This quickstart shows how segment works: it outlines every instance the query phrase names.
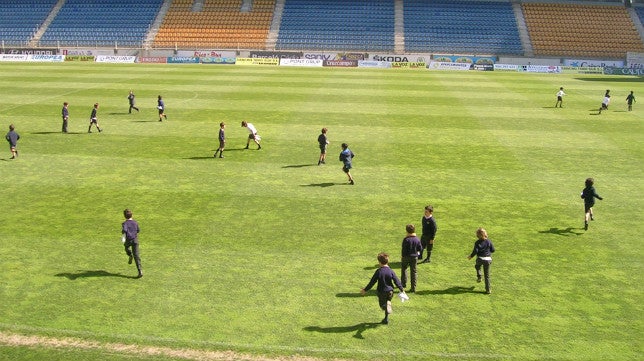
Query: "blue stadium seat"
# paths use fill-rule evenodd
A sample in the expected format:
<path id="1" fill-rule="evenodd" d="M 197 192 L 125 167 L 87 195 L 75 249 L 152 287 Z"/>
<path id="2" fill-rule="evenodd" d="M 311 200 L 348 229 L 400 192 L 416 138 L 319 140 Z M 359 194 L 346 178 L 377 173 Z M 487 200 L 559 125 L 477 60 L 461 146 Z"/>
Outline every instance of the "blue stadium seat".
<path id="1" fill-rule="evenodd" d="M 140 47 L 145 39 L 146 35 L 164 0 L 138 0 L 134 2 L 130 0 L 67 0 L 40 40 L 40 46 L 106 46 L 110 47 L 116 45 L 126 47 Z"/>

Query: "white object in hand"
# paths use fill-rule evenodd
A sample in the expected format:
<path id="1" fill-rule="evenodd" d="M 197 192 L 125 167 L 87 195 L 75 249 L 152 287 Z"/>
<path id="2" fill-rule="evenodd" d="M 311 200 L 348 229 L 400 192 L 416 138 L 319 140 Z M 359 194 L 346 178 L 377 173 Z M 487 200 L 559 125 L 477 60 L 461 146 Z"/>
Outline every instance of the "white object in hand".
<path id="1" fill-rule="evenodd" d="M 400 292 L 398 295 L 398 296 L 401 300 L 401 302 L 405 302 L 405 301 L 409 300 L 409 296 L 404 292 Z"/>
<path id="2" fill-rule="evenodd" d="M 121 238 L 121 242 L 124 243 L 126 242 L 126 235 L 124 234 L 122 234 Z"/>

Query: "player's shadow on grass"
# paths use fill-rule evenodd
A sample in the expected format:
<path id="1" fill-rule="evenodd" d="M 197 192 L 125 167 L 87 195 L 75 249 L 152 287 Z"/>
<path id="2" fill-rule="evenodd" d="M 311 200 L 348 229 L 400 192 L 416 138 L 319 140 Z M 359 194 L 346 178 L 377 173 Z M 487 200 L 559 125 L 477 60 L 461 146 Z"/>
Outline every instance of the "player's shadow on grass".
<path id="1" fill-rule="evenodd" d="M 316 183 L 300 185 L 303 187 L 319 187 L 323 188 L 338 185 L 338 183 L 328 182 L 324 182 L 326 183 Z"/>
<path id="2" fill-rule="evenodd" d="M 43 131 L 41 132 L 32 132 L 29 134 L 40 135 L 61 134 L 71 135 L 80 134 L 86 134 L 86 132 L 71 132 L 63 133 L 60 131 Z"/>
<path id="3" fill-rule="evenodd" d="M 380 323 L 368 322 L 360 323 L 355 325 L 347 326 L 322 327 L 318 326 L 310 326 L 304 327 L 305 331 L 313 332 L 328 333 L 351 333 L 355 332 L 353 338 L 364 339 L 362 333 L 367 330 L 376 328 L 380 326 Z"/>
<path id="4" fill-rule="evenodd" d="M 551 228 L 547 230 L 539 231 L 539 233 L 546 234 L 553 234 L 563 236 L 564 236 L 574 235 L 579 236 L 585 233 L 582 232 L 577 232 L 574 230 L 580 230 L 580 228 L 576 228 L 570 227 L 563 229 L 556 227 L 551 227 Z"/>
<path id="5" fill-rule="evenodd" d="M 129 276 L 118 273 L 114 273 L 103 270 L 80 270 L 75 273 L 67 272 L 59 273 L 54 276 L 59 277 L 64 277 L 70 280 L 75 280 L 79 278 L 102 277 L 115 277 L 128 278 L 135 279 L 139 277 L 135 276 Z"/>
<path id="6" fill-rule="evenodd" d="M 124 112 L 112 112 L 107 114 L 112 115 L 128 115 L 132 113 Z"/>
<path id="7" fill-rule="evenodd" d="M 301 168 L 313 166 L 316 164 L 300 164 L 298 165 L 288 165 L 281 167 L 284 168 Z"/>
<path id="8" fill-rule="evenodd" d="M 454 295 L 468 293 L 485 293 L 485 290 L 480 291 L 476 291 L 474 286 L 467 287 L 459 286 L 454 286 L 446 289 L 438 290 L 427 290 L 423 291 L 418 289 L 415 293 L 417 295 Z"/>

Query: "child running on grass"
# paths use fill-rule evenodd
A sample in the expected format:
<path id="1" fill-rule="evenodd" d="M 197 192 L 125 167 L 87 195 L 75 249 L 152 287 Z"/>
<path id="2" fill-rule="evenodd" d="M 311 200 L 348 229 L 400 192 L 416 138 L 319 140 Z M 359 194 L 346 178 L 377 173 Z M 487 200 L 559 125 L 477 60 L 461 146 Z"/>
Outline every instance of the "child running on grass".
<path id="1" fill-rule="evenodd" d="M 12 123 L 10 126 L 9 124 L 9 131 L 6 135 L 6 137 L 5 137 L 8 142 L 10 147 L 10 151 L 12 155 L 10 159 L 15 159 L 18 155 L 17 146 L 17 142 L 20 138 L 19 134 L 15 131 L 15 127 Z"/>
<path id="2" fill-rule="evenodd" d="M 381 309 L 385 311 L 385 316 L 381 322 L 383 324 L 388 324 L 388 318 L 392 311 L 391 300 L 393 296 L 394 284 L 404 295 L 404 290 L 400 281 L 393 270 L 389 266 L 389 255 L 385 252 L 378 254 L 377 258 L 379 263 L 379 268 L 376 270 L 367 286 L 361 289 L 361 294 L 365 295 L 367 291 L 371 289 L 377 281 L 377 290 L 379 305 Z"/>
<path id="3" fill-rule="evenodd" d="M 592 208 L 595 203 L 595 198 L 602 200 L 604 199 L 596 193 L 594 186 L 594 178 L 587 178 L 585 181 L 585 187 L 581 193 L 581 198 L 584 199 L 584 209 L 585 213 L 584 220 L 584 229 L 587 230 L 588 228 L 588 223 L 589 219 L 594 220 Z"/>
<path id="4" fill-rule="evenodd" d="M 138 272 L 138 279 L 143 276 L 140 256 L 138 234 L 140 231 L 139 225 L 137 221 L 133 220 L 133 214 L 131 210 L 125 209 L 123 213 L 126 220 L 122 224 L 122 242 L 124 243 L 125 251 L 128 256 L 128 264 L 131 264 L 134 259 Z"/>

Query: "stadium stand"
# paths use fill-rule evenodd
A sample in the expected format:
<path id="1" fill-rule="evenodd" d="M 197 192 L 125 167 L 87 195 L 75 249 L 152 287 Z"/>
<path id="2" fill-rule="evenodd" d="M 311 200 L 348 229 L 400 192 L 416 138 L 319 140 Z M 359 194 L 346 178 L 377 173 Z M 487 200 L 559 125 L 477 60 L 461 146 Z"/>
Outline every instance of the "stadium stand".
<path id="1" fill-rule="evenodd" d="M 40 46 L 87 46 L 112 47 L 116 45 L 121 46 L 140 46 L 157 14 L 163 0 L 138 0 L 134 2 L 130 0 L 66 0 L 59 12 L 40 39 Z"/>
<path id="2" fill-rule="evenodd" d="M 558 3 L 523 3 L 522 8 L 530 36 L 535 56 L 562 56 L 604 58 L 624 58 L 629 51 L 644 52 L 644 43 L 637 30 L 626 8 L 622 5 L 602 5 L 594 4 L 590 5 L 575 3 L 566 4 Z"/>
<path id="3" fill-rule="evenodd" d="M 242 0 L 205 0 L 201 11 L 192 11 L 193 0 L 174 0 L 171 5 L 155 38 L 153 45 L 157 47 L 173 47 L 239 49 L 265 49 L 266 41 L 270 27 L 275 5 L 275 0 L 253 0 L 251 11 L 242 11 Z"/>
<path id="4" fill-rule="evenodd" d="M 492 54 L 503 54 L 522 55 L 523 51 L 512 4 L 508 1 L 429 0 L 404 0 L 404 10 L 405 50 L 409 52 L 475 53 Z"/>
<path id="5" fill-rule="evenodd" d="M 57 2 L 56 0 L 2 0 L 0 3 L 0 38 L 4 45 L 26 45 L 35 33 L 42 25 Z"/>
<path id="6" fill-rule="evenodd" d="M 277 50 L 298 50 L 307 49 L 311 50 L 378 51 L 394 51 L 394 0 L 349 1 L 343 0 L 286 0 L 284 6 L 276 47 Z"/>
<path id="7" fill-rule="evenodd" d="M 634 9 L 639 18 L 641 23 L 644 24 L 644 7 L 635 7 Z"/>

